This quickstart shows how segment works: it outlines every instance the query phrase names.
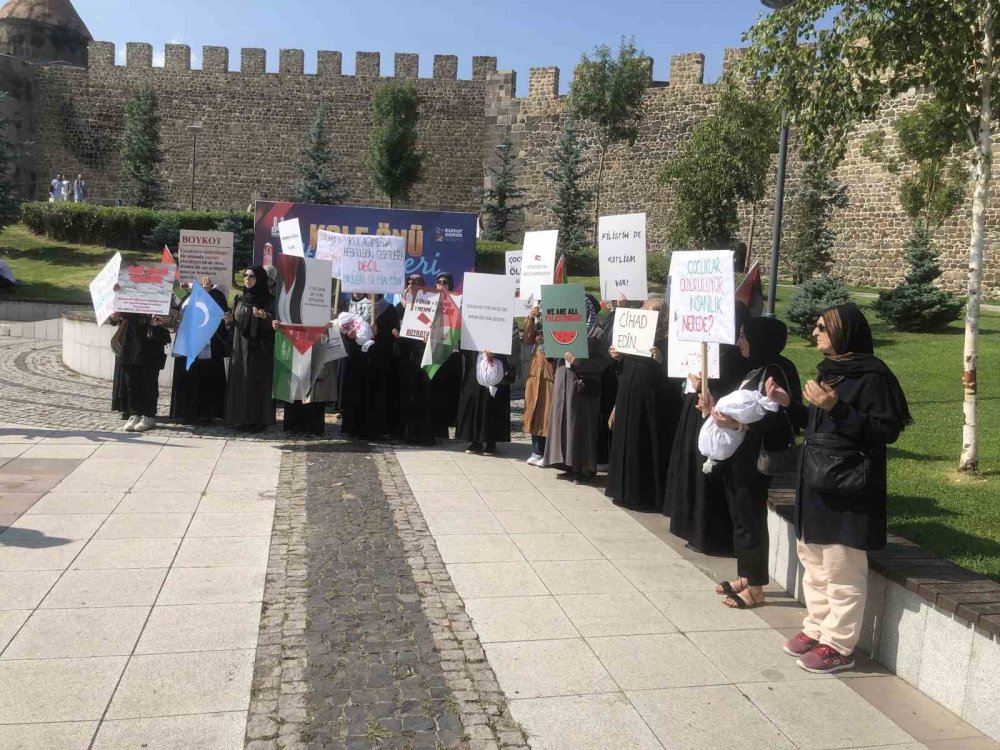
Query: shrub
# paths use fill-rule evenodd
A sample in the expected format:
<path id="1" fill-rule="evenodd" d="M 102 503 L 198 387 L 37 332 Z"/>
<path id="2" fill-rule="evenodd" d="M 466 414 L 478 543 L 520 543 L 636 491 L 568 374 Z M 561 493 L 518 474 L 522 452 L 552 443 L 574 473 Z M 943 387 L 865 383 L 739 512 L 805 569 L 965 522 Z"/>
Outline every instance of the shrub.
<path id="1" fill-rule="evenodd" d="M 817 319 L 825 310 L 833 306 L 847 303 L 852 300 L 851 292 L 840 279 L 829 275 L 821 275 L 803 282 L 791 297 L 786 312 L 786 316 L 800 336 L 806 339 L 810 338 Z"/>
<path id="2" fill-rule="evenodd" d="M 506 263 L 505 252 L 519 250 L 521 246 L 511 243 L 479 239 L 477 243 L 475 267 L 477 272 L 486 273 L 506 273 Z"/>
<path id="3" fill-rule="evenodd" d="M 234 270 L 243 269 L 253 264 L 254 230 L 253 215 L 243 212 L 233 211 L 225 214 L 217 223 L 215 227 L 216 231 L 232 232 L 234 236 Z"/>

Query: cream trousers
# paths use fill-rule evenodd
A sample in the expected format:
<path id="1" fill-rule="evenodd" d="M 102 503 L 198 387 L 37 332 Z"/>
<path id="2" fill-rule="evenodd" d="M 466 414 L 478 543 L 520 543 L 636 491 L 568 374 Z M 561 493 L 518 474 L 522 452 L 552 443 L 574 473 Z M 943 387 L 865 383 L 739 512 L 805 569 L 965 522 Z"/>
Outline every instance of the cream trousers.
<path id="1" fill-rule="evenodd" d="M 836 544 L 808 544 L 799 540 L 797 546 L 798 556 L 804 567 L 803 588 L 807 611 L 802 632 L 846 656 L 853 652 L 860 637 L 867 595 L 868 558 L 866 551 Z"/>

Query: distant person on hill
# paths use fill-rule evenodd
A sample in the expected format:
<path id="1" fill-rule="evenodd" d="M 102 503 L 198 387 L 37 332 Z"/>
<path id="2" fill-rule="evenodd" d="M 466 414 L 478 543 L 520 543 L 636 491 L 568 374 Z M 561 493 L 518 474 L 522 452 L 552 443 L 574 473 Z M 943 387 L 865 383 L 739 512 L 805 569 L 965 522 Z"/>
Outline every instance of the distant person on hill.
<path id="1" fill-rule="evenodd" d="M 77 178 L 73 183 L 73 198 L 75 203 L 82 203 L 86 202 L 87 196 L 87 186 L 86 182 L 83 178 L 82 174 L 78 174 Z"/>
<path id="2" fill-rule="evenodd" d="M 50 195 L 49 202 L 53 202 L 61 200 L 62 190 L 63 175 L 59 172 L 50 184 Z"/>
<path id="3" fill-rule="evenodd" d="M 64 177 L 61 183 L 60 194 L 59 200 L 63 202 L 69 202 L 72 188 L 72 184 L 68 178 L 69 177 Z"/>

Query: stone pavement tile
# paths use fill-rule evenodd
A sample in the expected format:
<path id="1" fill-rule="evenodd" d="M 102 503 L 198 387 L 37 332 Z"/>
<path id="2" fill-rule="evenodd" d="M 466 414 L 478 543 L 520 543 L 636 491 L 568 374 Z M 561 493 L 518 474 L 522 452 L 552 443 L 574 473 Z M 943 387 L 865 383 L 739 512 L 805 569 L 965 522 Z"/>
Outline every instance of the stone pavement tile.
<path id="1" fill-rule="evenodd" d="M 40 609 L 34 613 L 0 657 L 4 660 L 19 659 L 44 659 L 56 657 L 89 657 L 131 655 L 149 611 L 150 607 L 117 607 L 112 608 L 58 609 Z"/>
<path id="2" fill-rule="evenodd" d="M 199 511 L 194 517 L 187 533 L 187 537 L 270 537 L 273 513 L 265 512 L 230 513 L 212 513 Z"/>
<path id="3" fill-rule="evenodd" d="M 623 691 L 644 690 L 709 685 L 727 684 L 729 680 L 681 633 L 658 634 L 588 638 L 587 642 L 612 677 Z"/>
<path id="4" fill-rule="evenodd" d="M 986 737 L 980 738 L 968 738 L 949 740 L 927 741 L 923 744 L 926 750 L 998 750 L 1000 743 Z"/>
<path id="5" fill-rule="evenodd" d="M 0 456 L 0 468 L 1 468 L 11 461 L 14 459 L 11 457 L 6 457 Z M 2 444 L 0 444 L 0 447 L 2 447 Z"/>
<path id="6" fill-rule="evenodd" d="M 465 490 L 467 491 L 413 492 L 414 496 L 423 513 L 452 512 L 478 512 L 487 513 L 491 511 L 480 497 L 477 492 Z"/>
<path id="7" fill-rule="evenodd" d="M 735 687 L 730 685 L 719 685 L 636 692 L 628 693 L 628 699 L 656 735 L 665 748 L 672 750 L 703 750 L 729 748 L 745 748 L 749 750 L 795 750 L 795 746 Z"/>
<path id="8" fill-rule="evenodd" d="M 424 519 L 431 534 L 436 538 L 441 535 L 462 534 L 501 534 L 506 532 L 492 512 L 424 512 Z"/>
<path id="9" fill-rule="evenodd" d="M 157 601 L 158 605 L 201 604 L 236 602 L 258 602 L 262 600 L 267 570 L 261 566 L 256 567 L 174 568 L 170 570 Z"/>
<path id="10" fill-rule="evenodd" d="M 611 560 L 650 559 L 680 559 L 674 550 L 646 531 L 641 530 L 636 533 L 592 533 L 588 537 L 593 545 L 606 557 Z"/>
<path id="11" fill-rule="evenodd" d="M 468 482 L 475 490 L 483 492 L 494 492 L 498 491 L 532 493 L 537 491 L 536 487 L 527 479 L 522 476 L 494 476 L 478 474 L 468 478 Z"/>
<path id="12" fill-rule="evenodd" d="M 97 720 L 101 718 L 126 663 L 127 656 L 88 658 L 0 661 L 0 724 Z"/>
<path id="13" fill-rule="evenodd" d="M 98 444 L 55 444 L 43 443 L 34 446 L 22 454 L 22 458 L 31 459 L 87 459 L 99 449 Z"/>
<path id="14" fill-rule="evenodd" d="M 36 538 L 18 540 L 17 543 L 32 546 L 12 546 L 8 543 L 0 543 L 0 571 L 61 571 L 68 567 L 87 542 L 46 539 L 40 536 Z M 52 544 L 55 546 L 38 546 L 44 544 Z"/>
<path id="15" fill-rule="evenodd" d="M 494 512 L 515 511 L 544 511 L 553 512 L 557 510 L 545 498 L 541 493 L 533 491 L 523 492 L 489 491 L 483 491 L 478 493 L 490 511 Z"/>
<path id="16" fill-rule="evenodd" d="M 199 505 L 197 494 L 192 495 L 193 499 L 192 511 L 195 507 L 202 512 L 226 513 L 233 512 L 267 512 L 273 514 L 275 506 L 275 498 L 274 494 L 256 493 L 216 493 L 206 493 L 200 500 Z"/>
<path id="17" fill-rule="evenodd" d="M 800 630 L 807 611 L 799 603 L 784 592 L 778 593 L 772 593 L 765 590 L 766 605 L 753 611 L 757 616 L 771 627 L 776 629 L 793 628 Z"/>
<path id="18" fill-rule="evenodd" d="M 17 430 L 12 428 L 4 427 L 0 429 L 0 444 L 7 446 L 13 446 L 25 448 L 38 443 L 44 438 L 45 433 L 26 435 L 23 430 Z"/>
<path id="19" fill-rule="evenodd" d="M 16 523 L 21 514 L 0 514 L 0 533 Z"/>
<path id="20" fill-rule="evenodd" d="M 639 592 L 628 593 L 564 595 L 555 597 L 574 625 L 584 637 L 592 637 L 676 632 L 674 625 Z"/>
<path id="21" fill-rule="evenodd" d="M 740 690 L 793 742 L 800 747 L 822 749 L 908 743 L 915 739 L 839 680 L 820 680 L 808 683 L 758 683 L 739 685 Z"/>
<path id="22" fill-rule="evenodd" d="M 549 593 L 545 586 L 527 562 L 502 562 L 498 563 L 458 563 L 445 565 L 457 592 L 463 599 L 544 595 Z"/>
<path id="23" fill-rule="evenodd" d="M 52 431 L 47 434 L 42 441 L 43 444 L 52 445 L 52 444 L 63 445 L 90 445 L 99 446 L 107 440 L 118 436 L 113 434 L 82 431 Z"/>
<path id="24" fill-rule="evenodd" d="M 592 534 L 617 533 L 627 533 L 638 534 L 642 528 L 636 521 L 620 510 L 608 510 L 606 511 L 567 511 L 563 513 L 571 523 L 582 533 L 588 536 Z"/>
<path id="25" fill-rule="evenodd" d="M 453 476 L 462 471 L 455 462 L 444 460 L 423 460 L 419 461 L 411 460 L 400 460 L 400 464 L 404 474 L 408 477 L 432 475 L 440 475 Z"/>
<path id="26" fill-rule="evenodd" d="M 203 492 L 209 484 L 209 479 L 207 475 L 180 475 L 171 477 L 165 475 L 161 477 L 142 477 L 137 480 L 132 487 L 133 492 Z"/>
<path id="27" fill-rule="evenodd" d="M 478 534 L 476 535 L 448 535 L 440 537 L 435 541 L 443 563 L 510 562 L 524 561 L 525 557 L 507 534 Z"/>
<path id="28" fill-rule="evenodd" d="M 28 456 L 31 451 L 46 447 L 46 446 L 38 446 L 7 463 L 0 474 L 0 478 L 5 478 L 11 474 L 32 476 L 48 480 L 57 481 L 70 474 L 83 462 L 83 458 L 71 458 Z M 51 450 L 58 449 L 65 449 L 65 446 L 47 446 Z"/>
<path id="29" fill-rule="evenodd" d="M 268 537 L 234 537 L 217 539 L 207 538 L 188 538 L 184 539 L 173 565 L 176 568 L 201 567 L 263 567 L 267 565 L 270 542 Z"/>
<path id="30" fill-rule="evenodd" d="M 7 750 L 40 750 L 44 748 L 63 750 L 89 750 L 91 739 L 98 725 L 98 721 L 82 721 L 80 722 L 33 724 L 16 724 L 0 725 L 0 746 Z"/>
<path id="31" fill-rule="evenodd" d="M 4 651 L 10 642 L 15 636 L 31 614 L 31 610 L 0 610 L 0 652 Z"/>
<path id="32" fill-rule="evenodd" d="M 456 458 L 455 463 L 467 477 L 485 477 L 498 478 L 494 481 L 502 482 L 499 477 L 522 478 L 522 473 L 508 461 L 498 461 L 494 459 L 469 460 L 464 456 Z M 403 470 L 409 476 L 408 468 Z"/>
<path id="33" fill-rule="evenodd" d="M 0 495 L 0 513 L 9 516 L 19 516 L 30 509 L 45 496 L 45 492 L 21 493 L 16 493 L 3 491 Z"/>
<path id="34" fill-rule="evenodd" d="M 28 571 L 26 572 L 0 572 L 0 610 L 25 609 L 35 609 L 59 578 L 60 571 Z"/>
<path id="35" fill-rule="evenodd" d="M 107 514 L 113 512 L 125 496 L 123 492 L 48 493 L 26 511 L 29 515 L 42 514 Z"/>
<path id="36" fill-rule="evenodd" d="M 95 539 L 173 538 L 183 537 L 193 514 L 187 513 L 135 513 L 131 514 L 115 513 L 109 517 L 95 535 Z"/>
<path id="37" fill-rule="evenodd" d="M 580 634 L 572 624 L 554 598 L 549 596 L 472 599 L 465 599 L 465 608 L 482 643 L 513 641 L 550 640 L 572 638 L 579 638 Z"/>
<path id="38" fill-rule="evenodd" d="M 413 492 L 472 492 L 475 488 L 468 478 L 452 474 L 447 476 L 430 475 L 407 477 L 407 481 Z"/>
<path id="39" fill-rule="evenodd" d="M 622 559 L 613 561 L 616 568 L 629 579 L 636 587 L 645 592 L 691 590 L 711 590 L 712 582 L 699 570 L 686 561 L 673 559 Z"/>
<path id="40" fill-rule="evenodd" d="M 244 711 L 223 713 L 201 714 L 144 719 L 132 719 L 103 721 L 92 750 L 132 750 L 137 747 L 146 750 L 197 750 L 243 750 L 247 716 Z"/>
<path id="41" fill-rule="evenodd" d="M 139 655 L 132 657 L 112 700 L 107 715 L 107 719 L 143 718 L 237 711 L 245 711 L 249 707 L 254 658 L 254 649 L 224 651 Z"/>
<path id="42" fill-rule="evenodd" d="M 980 732 L 947 709 L 895 676 L 874 676 L 863 678 L 844 680 L 844 684 L 897 724 L 912 737 L 921 742 L 982 736 Z"/>
<path id="43" fill-rule="evenodd" d="M 608 561 L 603 559 L 569 561 L 540 561 L 532 562 L 532 567 L 552 594 L 581 594 L 626 593 L 634 590 L 627 579 Z"/>
<path id="44" fill-rule="evenodd" d="M 126 460 L 139 462 L 147 464 L 154 460 L 162 449 L 161 444 L 138 443 L 131 441 L 116 442 L 112 441 L 103 443 L 92 455 L 92 459 L 111 460 Z"/>
<path id="45" fill-rule="evenodd" d="M 510 538 L 517 546 L 528 561 L 602 560 L 603 556 L 582 534 L 574 533 L 537 533 L 513 534 Z"/>
<path id="46" fill-rule="evenodd" d="M 508 700 L 565 695 L 616 692 L 617 686 L 586 643 L 580 639 L 492 643 L 484 644 L 488 659 Z"/>
<path id="47" fill-rule="evenodd" d="M 510 703 L 511 714 L 527 731 L 532 750 L 663 750 L 661 745 L 626 698 L 619 693 L 602 695 L 589 695 L 515 700 Z"/>
<path id="48" fill-rule="evenodd" d="M 171 492 L 163 493 L 141 492 L 131 492 L 125 495 L 115 512 L 119 514 L 150 513 L 182 513 L 193 514 L 198 507 L 202 496 L 197 492 Z"/>
<path id="49" fill-rule="evenodd" d="M 170 566 L 181 543 L 179 538 L 131 538 L 127 539 L 92 539 L 72 565 L 73 569 L 120 569 L 143 568 L 164 568 Z"/>
<path id="50" fill-rule="evenodd" d="M 85 540 L 91 538 L 107 517 L 107 514 L 26 514 L 20 518 L 16 525 L 9 528 L 0 535 L 0 545 L 8 544 L 37 538 L 41 535 L 52 539 Z"/>
<path id="51" fill-rule="evenodd" d="M 20 459 L 15 459 L 3 467 L 0 471 L 0 487 L 5 495 L 9 494 L 22 495 L 35 495 L 39 497 L 59 486 L 62 475 L 43 475 L 12 471 L 12 466 Z"/>
<path id="52" fill-rule="evenodd" d="M 556 511 L 534 510 L 522 510 L 520 511 L 503 511 L 495 512 L 496 518 L 509 534 L 552 533 L 576 533 L 575 527 L 560 513 Z"/>
<path id="53" fill-rule="evenodd" d="M 256 648 L 260 620 L 261 606 L 260 602 L 163 606 L 158 604 L 153 610 L 143 631 L 135 652 L 139 654 L 174 653 L 197 651 L 218 651 Z"/>
<path id="54" fill-rule="evenodd" d="M 133 569 L 69 570 L 65 572 L 41 603 L 40 608 L 124 607 L 139 606 L 150 606 L 156 601 L 157 595 L 167 573 L 167 567 L 156 569 Z"/>
<path id="55" fill-rule="evenodd" d="M 24 453 L 31 447 L 32 443 L 12 443 L 2 442 L 4 437 L 0 433 L 0 458 L 14 458 Z"/>
<path id="56" fill-rule="evenodd" d="M 831 679 L 826 675 L 819 675 L 808 673 L 797 666 L 795 658 L 784 653 L 781 648 L 786 638 L 774 630 L 744 630 L 688 633 L 688 638 L 734 683 L 789 681 L 810 681 Z"/>
<path id="57" fill-rule="evenodd" d="M 662 611 L 681 632 L 737 630 L 768 629 L 769 625 L 756 615 L 754 611 L 733 609 L 724 605 L 724 596 L 716 594 L 712 591 L 666 591 L 662 592 L 647 592 L 646 596 L 656 607 Z"/>

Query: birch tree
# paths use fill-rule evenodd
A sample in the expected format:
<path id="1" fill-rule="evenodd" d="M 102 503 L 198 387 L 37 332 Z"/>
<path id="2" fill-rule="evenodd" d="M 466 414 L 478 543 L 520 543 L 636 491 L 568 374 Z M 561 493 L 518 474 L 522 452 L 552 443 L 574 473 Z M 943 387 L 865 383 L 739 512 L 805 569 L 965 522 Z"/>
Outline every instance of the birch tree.
<path id="1" fill-rule="evenodd" d="M 746 72 L 765 82 L 789 115 L 804 150 L 834 164 L 844 156 L 847 137 L 859 122 L 875 114 L 886 97 L 896 96 L 915 88 L 926 91 L 954 121 L 967 149 L 965 158 L 974 184 L 967 287 L 968 293 L 962 378 L 964 416 L 959 470 L 974 473 L 978 468 L 977 371 L 979 325 L 986 217 L 992 172 L 994 120 L 993 112 L 996 83 L 995 35 L 998 0 L 800 0 L 796 4 L 760 19 L 745 36 L 751 48 L 742 62 Z"/>

